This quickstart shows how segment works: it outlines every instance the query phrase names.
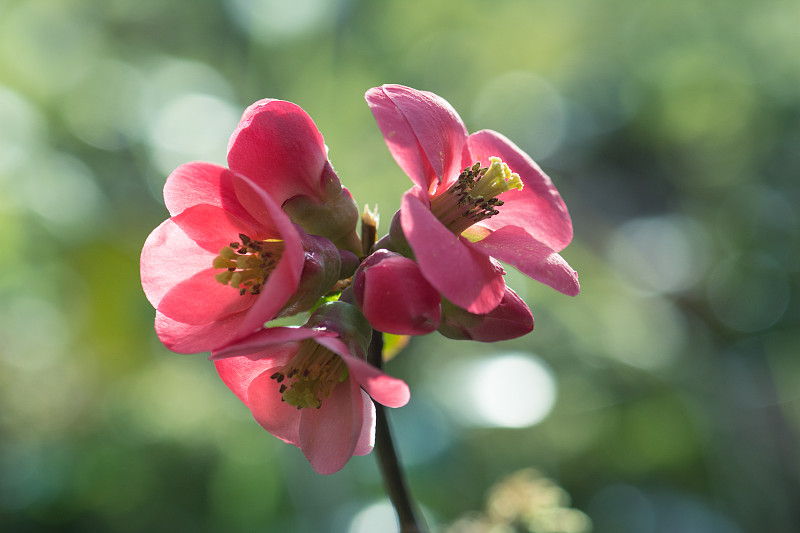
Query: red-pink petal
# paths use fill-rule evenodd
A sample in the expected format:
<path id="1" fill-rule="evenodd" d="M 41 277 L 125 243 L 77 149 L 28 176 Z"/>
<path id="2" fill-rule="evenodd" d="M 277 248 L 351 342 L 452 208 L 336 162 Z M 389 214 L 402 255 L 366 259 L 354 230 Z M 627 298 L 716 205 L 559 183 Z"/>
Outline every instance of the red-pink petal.
<path id="1" fill-rule="evenodd" d="M 260 374 L 251 382 L 247 390 L 247 404 L 257 422 L 266 430 L 283 441 L 299 446 L 301 441 L 300 434 L 303 412 L 295 407 L 281 400 L 280 384 L 269 376 L 281 367 L 275 366 Z"/>
<path id="2" fill-rule="evenodd" d="M 427 191 L 433 192 L 443 181 L 446 187 L 460 172 L 461 152 L 467 137 L 467 130 L 458 114 L 447 101 L 432 93 L 403 86 L 390 84 L 370 89 L 365 96 L 392 155 L 413 182 Z"/>
<path id="3" fill-rule="evenodd" d="M 178 353 L 195 353 L 207 351 L 219 346 L 223 346 L 235 338 L 237 329 L 235 325 L 241 321 L 240 315 L 232 315 L 206 324 L 198 325 L 187 324 L 169 318 L 156 310 L 155 327 L 156 333 L 163 344 L 169 349 Z"/>
<path id="4" fill-rule="evenodd" d="M 320 409 L 303 409 L 299 428 L 300 446 L 305 456 L 315 471 L 320 474 L 331 474 L 341 470 L 353 455 L 360 440 L 364 421 L 363 399 L 358 384 L 353 379 L 349 379 L 334 388 L 332 395 L 323 400 Z"/>
<path id="5" fill-rule="evenodd" d="M 262 238 L 274 236 L 259 234 L 256 229 L 222 208 L 206 204 L 199 204 L 188 208 L 170 219 L 177 226 L 193 241 L 199 246 L 212 254 L 212 261 L 219 253 L 222 248 L 239 239 L 239 234 L 243 233 L 253 238 Z M 173 252 L 173 262 L 178 262 L 184 259 Z"/>
<path id="6" fill-rule="evenodd" d="M 159 303 L 166 293 L 182 280 L 187 279 L 210 266 L 216 254 L 202 248 L 193 240 L 171 219 L 167 219 L 151 232 L 144 244 L 140 259 L 140 271 L 142 284 L 145 294 L 152 305 L 157 308 Z"/>
<path id="7" fill-rule="evenodd" d="M 352 356 L 342 356 L 349 368 L 350 374 L 374 400 L 388 407 L 401 407 L 407 404 L 410 399 L 410 391 L 408 385 L 402 380 L 390 376 L 363 360 Z"/>
<path id="8" fill-rule="evenodd" d="M 524 274 L 553 288 L 572 297 L 580 292 L 580 287 L 577 274 L 558 253 L 529 235 L 521 227 L 507 226 L 492 233 L 484 239 L 472 244 L 495 258 L 512 265 Z"/>
<path id="9" fill-rule="evenodd" d="M 191 162 L 180 166 L 169 175 L 164 186 L 164 196 L 166 207 L 172 216 L 176 215 L 188 208 L 200 204 L 207 204 L 222 208 L 251 225 L 255 222 L 241 205 L 235 194 L 234 185 L 236 174 L 225 167 L 211 163 L 203 162 Z"/>
<path id="10" fill-rule="evenodd" d="M 376 409 L 374 403 L 366 392 L 362 390 L 361 393 L 363 409 L 363 420 L 361 434 L 352 455 L 362 456 L 369 454 L 373 449 L 375 442 L 376 416 Z"/>
<path id="11" fill-rule="evenodd" d="M 489 257 L 474 249 L 439 222 L 431 212 L 427 196 L 420 188 L 414 188 L 403 194 L 401 212 L 401 222 L 404 234 L 426 279 L 445 297 L 460 307 L 477 314 L 487 313 L 499 304 L 503 296 L 505 287 L 502 270 L 497 268 L 491 261 Z"/>
<path id="12" fill-rule="evenodd" d="M 322 331 L 304 327 L 272 327 L 259 330 L 252 334 L 226 346 L 219 350 L 215 350 L 210 359 L 215 360 L 252 354 L 291 342 L 299 342 L 305 339 L 336 335 L 334 333 Z"/>
<path id="13" fill-rule="evenodd" d="M 465 167 L 479 161 L 486 167 L 491 156 L 499 157 L 508 165 L 512 172 L 518 173 L 525 187 L 521 190 L 513 189 L 500 195 L 499 199 L 505 202 L 499 209 L 500 213 L 479 224 L 493 230 L 509 225 L 518 226 L 524 229 L 533 237 L 556 251 L 562 250 L 571 240 L 573 235 L 572 224 L 567 208 L 551 180 L 531 158 L 503 135 L 492 130 L 483 130 L 469 136 L 462 163 Z"/>
<path id="14" fill-rule="evenodd" d="M 268 375 L 285 365 L 291 354 L 282 354 L 282 357 L 271 357 L 255 360 L 244 357 L 234 357 L 219 361 L 215 361 L 215 367 L 220 377 L 227 387 L 244 403 L 249 406 L 247 391 L 253 381 L 260 375 L 272 369 Z"/>
<path id="15" fill-rule="evenodd" d="M 177 321 L 194 325 L 206 324 L 234 314 L 241 313 L 252 306 L 257 297 L 247 293 L 241 296 L 238 290 L 226 285 L 217 282 L 214 276 L 219 270 L 208 268 L 178 283 L 167 292 L 158 304 L 157 310 L 167 316 Z"/>
<path id="16" fill-rule="evenodd" d="M 288 199 L 297 195 L 306 195 L 321 201 L 320 182 L 323 170 L 328 163 L 323 137 L 312 120 L 304 110 L 295 104 L 279 100 L 266 99 L 256 102 L 247 108 L 238 126 L 231 136 L 228 148 L 228 164 L 231 169 L 250 178 L 272 196 L 279 205 Z"/>
<path id="17" fill-rule="evenodd" d="M 284 247 L 280 260 L 268 277 L 261 291 L 239 326 L 239 335 L 247 335 L 275 317 L 293 295 L 298 287 L 303 268 L 305 256 L 298 231 L 274 200 L 247 178 L 242 177 L 236 181 L 236 196 L 259 223 L 261 228 L 254 238 L 258 239 L 273 238 L 282 239 Z"/>

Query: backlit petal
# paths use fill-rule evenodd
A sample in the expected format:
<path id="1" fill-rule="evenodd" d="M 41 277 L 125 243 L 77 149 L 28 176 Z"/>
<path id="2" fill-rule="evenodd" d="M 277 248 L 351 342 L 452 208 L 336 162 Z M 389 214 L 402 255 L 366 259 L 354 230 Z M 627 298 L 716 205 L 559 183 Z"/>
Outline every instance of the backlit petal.
<path id="1" fill-rule="evenodd" d="M 363 419 L 361 434 L 352 455 L 362 456 L 369 454 L 372 450 L 375 444 L 376 414 L 376 409 L 374 403 L 366 392 L 362 390 L 361 393 L 363 409 Z"/>
<path id="2" fill-rule="evenodd" d="M 507 226 L 491 233 L 488 237 L 472 245 L 480 248 L 497 259 L 512 265 L 524 274 L 553 288 L 565 294 L 573 296 L 581 292 L 577 274 L 558 253 L 529 235 L 521 227 Z"/>
<path id="3" fill-rule="evenodd" d="M 467 137 L 467 131 L 460 117 L 448 102 L 435 94 L 399 85 L 384 85 L 368 90 L 365 96 L 392 155 L 413 182 L 427 191 L 432 192 L 443 183 L 445 187 L 460 173 L 461 153 Z"/>
<path id="4" fill-rule="evenodd" d="M 403 380 L 390 376 L 363 360 L 352 356 L 343 357 L 349 368 L 351 376 L 355 379 L 374 400 L 388 407 L 401 407 L 407 404 L 410 399 L 410 391 L 408 386 Z"/>
<path id="5" fill-rule="evenodd" d="M 401 221 L 403 231 L 424 276 L 442 295 L 457 305 L 473 313 L 480 314 L 486 313 L 498 305 L 504 294 L 505 284 L 502 271 L 493 264 L 488 256 L 474 249 L 440 223 L 431 212 L 427 197 L 421 189 L 415 188 L 405 192 L 402 200 Z"/>
<path id="6" fill-rule="evenodd" d="M 572 223 L 566 207 L 558 192 L 550 179 L 530 157 L 504 136 L 491 130 L 483 130 L 469 136 L 463 162 L 465 166 L 480 161 L 484 166 L 488 164 L 489 157 L 496 156 L 503 160 L 513 172 L 518 173 L 525 187 L 521 190 L 513 189 L 497 197 L 506 203 L 499 209 L 500 213 L 479 223 L 490 229 L 498 229 L 507 225 L 519 226 L 536 239 L 556 251 L 562 250 L 572 239 Z"/>
<path id="7" fill-rule="evenodd" d="M 180 166 L 169 175 L 164 186 L 164 198 L 166 206 L 171 216 L 176 215 L 188 208 L 200 204 L 207 204 L 222 208 L 251 225 L 255 222 L 241 205 L 234 192 L 234 184 L 237 174 L 226 168 L 212 163 L 202 162 L 191 162 Z"/>
<path id="8" fill-rule="evenodd" d="M 327 152 L 322 135 L 308 114 L 296 104 L 279 100 L 266 99 L 256 102 L 247 108 L 238 126 L 231 136 L 228 148 L 228 164 L 231 169 L 250 178 L 272 196 L 279 205 L 288 199 L 297 195 L 306 195 L 318 200 L 322 199 L 320 186 L 323 170 L 328 164 Z"/>
<path id="9" fill-rule="evenodd" d="M 331 474 L 341 470 L 353 455 L 360 440 L 364 421 L 364 412 L 362 395 L 357 382 L 351 378 L 335 387 L 331 395 L 322 401 L 320 409 L 303 408 L 299 430 L 300 446 L 305 456 L 315 471 L 320 474 Z"/>
<path id="10" fill-rule="evenodd" d="M 260 374 L 252 381 L 247 389 L 247 404 L 257 422 L 266 430 L 285 442 L 300 446 L 300 426 L 302 418 L 302 411 L 285 402 L 281 401 L 282 395 L 279 390 L 280 384 L 269 376 L 281 367 L 276 366 Z"/>

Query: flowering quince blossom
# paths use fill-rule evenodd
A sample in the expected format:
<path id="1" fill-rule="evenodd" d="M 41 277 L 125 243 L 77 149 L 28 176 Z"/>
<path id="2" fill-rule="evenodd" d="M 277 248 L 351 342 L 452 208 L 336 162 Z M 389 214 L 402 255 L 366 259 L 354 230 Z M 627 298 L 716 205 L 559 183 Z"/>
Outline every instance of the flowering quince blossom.
<path id="1" fill-rule="evenodd" d="M 422 335 L 432 332 L 439 326 L 441 313 L 441 298 L 438 291 L 429 284 L 414 261 L 399 254 L 380 248 L 362 262 L 354 277 L 353 290 L 355 301 L 372 326 L 379 331 L 399 335 Z"/>
<path id="2" fill-rule="evenodd" d="M 195 353 L 220 347 L 254 331 L 283 311 L 287 313 L 309 307 L 338 281 L 341 259 L 337 249 L 327 239 L 308 235 L 293 223 L 272 199 L 249 179 L 223 167 L 209 163 L 193 162 L 179 167 L 167 179 L 164 190 L 165 203 L 171 216 L 151 233 L 144 244 L 140 261 L 142 285 L 148 299 L 156 309 L 156 331 L 162 342 L 171 350 L 181 353 Z"/>
<path id="3" fill-rule="evenodd" d="M 229 142 L 227 158 L 230 169 L 250 178 L 290 215 L 291 219 L 309 233 L 326 237 L 339 247 L 358 254 L 361 249 L 355 230 L 358 219 L 358 209 L 350 192 L 343 187 L 328 158 L 323 136 L 307 113 L 295 104 L 281 100 L 264 99 L 256 102 L 246 109 Z"/>
<path id="4" fill-rule="evenodd" d="M 402 253 L 405 239 L 409 248 L 404 254 L 413 255 L 426 279 L 448 300 L 474 314 L 485 314 L 497 307 L 506 295 L 503 269 L 493 258 L 511 264 L 523 273 L 568 295 L 579 293 L 578 276 L 558 253 L 572 240 L 572 225 L 566 206 L 549 178 L 531 158 L 504 136 L 492 130 L 483 130 L 470 135 L 459 116 L 449 103 L 435 94 L 399 85 L 385 85 L 368 90 L 366 98 L 392 155 L 415 185 L 403 195 L 398 225 L 390 236 Z"/>
<path id="5" fill-rule="evenodd" d="M 374 445 L 375 408 L 371 398 L 388 407 L 402 407 L 410 398 L 408 386 L 401 380 L 390 377 L 366 362 L 365 355 L 371 334 L 370 326 L 354 306 L 343 302 L 330 302 L 320 307 L 304 327 L 279 327 L 263 329 L 240 341 L 212 354 L 218 373 L 225 383 L 250 410 L 258 423 L 281 440 L 299 447 L 315 471 L 321 474 L 329 474 L 340 470 L 353 455 L 367 455 Z"/>

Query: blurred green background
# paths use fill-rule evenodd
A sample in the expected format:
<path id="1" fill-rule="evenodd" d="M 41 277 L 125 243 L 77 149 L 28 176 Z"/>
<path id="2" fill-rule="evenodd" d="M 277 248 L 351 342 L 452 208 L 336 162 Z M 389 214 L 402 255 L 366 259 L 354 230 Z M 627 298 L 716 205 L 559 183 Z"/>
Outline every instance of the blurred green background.
<path id="1" fill-rule="evenodd" d="M 245 407 L 225 388 L 204 356 L 173 355 L 161 346 L 152 329 L 153 312 L 139 285 L 138 256 L 147 234 L 167 216 L 160 194 L 166 175 L 181 163 L 199 159 L 224 163 L 227 140 L 246 105 L 266 96 L 294 101 L 312 116 L 325 137 L 337 172 L 360 204 L 379 204 L 384 232 L 409 182 L 393 162 L 362 95 L 368 88 L 395 82 L 436 92 L 454 104 L 470 130 L 500 130 L 532 155 L 552 177 L 574 217 L 575 240 L 562 254 L 580 274 L 583 294 L 571 299 L 510 271 L 507 282 L 523 296 L 536 316 L 536 331 L 520 340 L 488 345 L 452 341 L 433 335 L 416 339 L 387 368 L 412 387 L 412 402 L 390 414 L 413 491 L 438 531 L 482 508 L 491 485 L 520 469 L 534 467 L 562 487 L 599 533 L 789 533 L 800 531 L 800 493 L 796 438 L 800 417 L 800 370 L 798 209 L 800 202 L 800 4 L 795 0 L 734 1 L 314 0 L 0 0 L 0 405 L 0 531 L 124 532 L 391 531 L 392 522 L 373 456 L 354 458 L 340 474 L 316 476 L 298 451 L 260 430 Z M 574 525 L 536 531 L 586 531 L 586 521 Z"/>

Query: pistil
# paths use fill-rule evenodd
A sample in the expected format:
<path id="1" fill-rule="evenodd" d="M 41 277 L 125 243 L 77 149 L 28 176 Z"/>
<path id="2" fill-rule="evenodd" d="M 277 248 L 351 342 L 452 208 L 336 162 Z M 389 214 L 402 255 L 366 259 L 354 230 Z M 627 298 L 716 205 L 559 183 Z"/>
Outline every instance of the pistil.
<path id="1" fill-rule="evenodd" d="M 512 173 L 508 166 L 496 157 L 490 157 L 490 167 L 481 167 L 479 162 L 463 170 L 454 184 L 443 193 L 431 199 L 431 211 L 445 226 L 457 235 L 481 220 L 500 214 L 498 208 L 505 203 L 496 197 L 512 189 L 522 190 L 523 184 L 518 174 Z"/>
<path id="2" fill-rule="evenodd" d="M 231 242 L 229 246 L 223 247 L 213 262 L 213 267 L 224 271 L 216 274 L 215 278 L 218 282 L 232 287 L 239 290 L 240 296 L 249 293 L 255 295 L 260 293 L 266 280 L 281 258 L 284 246 L 281 240 L 272 239 L 261 241 L 254 240 L 244 234 L 239 233 L 240 242 Z"/>
<path id="3" fill-rule="evenodd" d="M 299 409 L 309 407 L 320 408 L 323 400 L 331 395 L 335 386 L 348 378 L 349 372 L 347 365 L 339 356 L 311 339 L 307 339 L 301 343 L 301 347 L 289 363 L 270 377 L 280 384 L 279 390 L 283 401 Z"/>

